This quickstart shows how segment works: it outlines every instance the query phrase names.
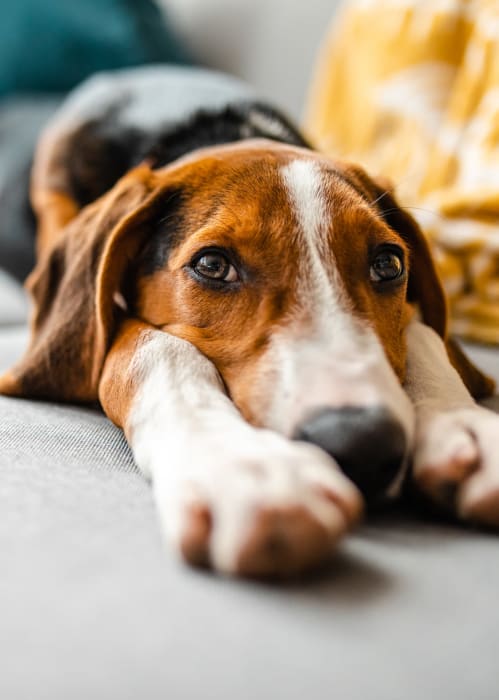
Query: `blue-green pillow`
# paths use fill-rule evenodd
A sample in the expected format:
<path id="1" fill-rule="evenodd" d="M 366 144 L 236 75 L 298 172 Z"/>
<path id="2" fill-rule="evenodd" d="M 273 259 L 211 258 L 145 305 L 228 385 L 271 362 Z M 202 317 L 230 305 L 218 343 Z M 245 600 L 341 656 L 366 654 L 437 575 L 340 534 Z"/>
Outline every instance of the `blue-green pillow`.
<path id="1" fill-rule="evenodd" d="M 70 89 L 84 78 L 96 71 L 157 62 L 190 63 L 188 55 L 167 24 L 166 18 L 152 0 L 16 0 L 3 9 L 0 21 L 0 96 L 20 92 L 47 91 L 62 92 Z"/>

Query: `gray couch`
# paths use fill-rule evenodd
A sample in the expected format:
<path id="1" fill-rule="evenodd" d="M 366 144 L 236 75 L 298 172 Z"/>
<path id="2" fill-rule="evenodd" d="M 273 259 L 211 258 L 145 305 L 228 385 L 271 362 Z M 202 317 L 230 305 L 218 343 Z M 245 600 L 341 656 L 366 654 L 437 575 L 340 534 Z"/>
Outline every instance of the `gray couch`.
<path id="1" fill-rule="evenodd" d="M 228 580 L 186 568 L 162 545 L 149 487 L 137 471 L 121 432 L 96 410 L 0 398 L 0 699 L 5 700 L 165 700 L 268 700 L 281 697 L 291 700 L 334 698 L 345 700 L 418 700 L 422 699 L 493 700 L 499 694 L 499 613 L 497 604 L 499 573 L 499 537 L 395 511 L 372 519 L 350 537 L 319 575 L 286 585 L 268 585 Z M 0 273 L 0 370 L 9 366 L 26 343 L 26 303 L 19 284 Z M 499 377 L 498 351 L 474 349 L 482 364 Z"/>

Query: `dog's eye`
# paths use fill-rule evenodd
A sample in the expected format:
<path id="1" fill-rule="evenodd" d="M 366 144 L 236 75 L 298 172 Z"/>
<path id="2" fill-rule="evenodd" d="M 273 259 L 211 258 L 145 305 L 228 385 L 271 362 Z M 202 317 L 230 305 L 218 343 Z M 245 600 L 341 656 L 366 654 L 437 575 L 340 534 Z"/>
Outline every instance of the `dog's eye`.
<path id="1" fill-rule="evenodd" d="M 403 253 L 389 248 L 385 248 L 376 254 L 372 262 L 370 269 L 370 279 L 375 282 L 381 282 L 392 281 L 401 278 L 404 273 Z"/>
<path id="2" fill-rule="evenodd" d="M 192 266 L 196 273 L 201 276 L 210 280 L 228 282 L 233 282 L 238 280 L 238 275 L 235 268 L 223 254 L 215 252 L 207 252 L 197 259 Z"/>

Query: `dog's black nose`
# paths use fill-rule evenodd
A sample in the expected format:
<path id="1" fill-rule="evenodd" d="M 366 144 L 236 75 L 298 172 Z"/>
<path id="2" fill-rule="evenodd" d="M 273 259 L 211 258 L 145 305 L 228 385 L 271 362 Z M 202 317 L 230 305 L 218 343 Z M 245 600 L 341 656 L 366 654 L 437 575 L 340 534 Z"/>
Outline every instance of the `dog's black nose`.
<path id="1" fill-rule="evenodd" d="M 336 409 L 325 409 L 315 413 L 298 427 L 293 438 L 313 443 L 325 450 L 336 460 L 344 473 L 357 485 L 368 501 L 373 501 L 384 495 L 401 468 L 407 445 L 406 437 L 402 426 L 386 409 L 377 407 L 348 407 Z"/>

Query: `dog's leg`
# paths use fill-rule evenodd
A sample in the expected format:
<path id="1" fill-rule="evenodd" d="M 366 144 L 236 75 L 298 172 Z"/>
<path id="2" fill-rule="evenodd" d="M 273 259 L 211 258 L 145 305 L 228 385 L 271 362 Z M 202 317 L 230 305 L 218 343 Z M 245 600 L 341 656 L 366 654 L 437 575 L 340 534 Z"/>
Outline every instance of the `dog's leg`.
<path id="1" fill-rule="evenodd" d="M 209 565 L 223 572 L 247 575 L 286 575 L 303 570 L 323 559 L 342 535 L 360 517 L 361 501 L 358 492 L 326 454 L 312 445 L 290 441 L 275 433 L 253 427 L 244 420 L 226 394 L 216 368 L 190 343 L 135 321 L 125 321 L 106 360 L 100 387 L 100 398 L 107 415 L 124 430 L 139 468 L 152 480 L 154 493 L 164 533 L 186 560 L 194 564 Z"/>
<path id="2" fill-rule="evenodd" d="M 408 328 L 408 351 L 406 389 L 415 406 L 416 412 L 416 437 L 413 458 L 413 476 L 417 485 L 436 503 L 446 509 L 450 507 L 463 519 L 493 526 L 499 526 L 499 415 L 476 404 L 451 364 L 443 341 L 433 330 L 419 322 L 413 321 Z"/>

